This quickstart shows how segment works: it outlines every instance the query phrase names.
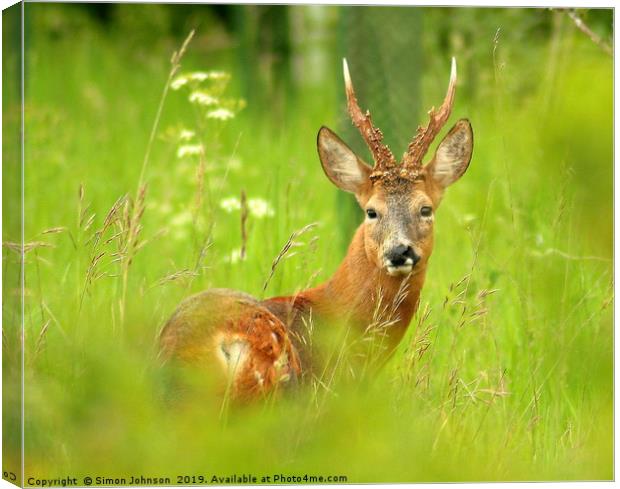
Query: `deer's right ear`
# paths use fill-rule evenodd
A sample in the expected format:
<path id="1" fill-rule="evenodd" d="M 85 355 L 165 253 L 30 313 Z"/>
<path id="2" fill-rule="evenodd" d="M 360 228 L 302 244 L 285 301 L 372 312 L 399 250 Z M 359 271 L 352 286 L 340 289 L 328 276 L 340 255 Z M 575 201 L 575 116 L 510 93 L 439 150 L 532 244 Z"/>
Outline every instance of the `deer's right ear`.
<path id="1" fill-rule="evenodd" d="M 317 139 L 317 146 L 320 159 L 323 169 L 328 178 L 339 188 L 348 192 L 360 195 L 370 182 L 369 177 L 372 171 L 372 168 L 360 160 L 354 152 L 332 131 L 324 125 L 319 131 Z"/>

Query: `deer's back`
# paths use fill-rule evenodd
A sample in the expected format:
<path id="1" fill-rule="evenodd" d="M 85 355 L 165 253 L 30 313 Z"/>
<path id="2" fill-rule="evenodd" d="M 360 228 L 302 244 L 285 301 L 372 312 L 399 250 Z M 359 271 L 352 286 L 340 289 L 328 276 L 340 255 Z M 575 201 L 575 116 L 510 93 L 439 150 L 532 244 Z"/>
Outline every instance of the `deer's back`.
<path id="1" fill-rule="evenodd" d="M 160 338 L 160 350 L 164 359 L 171 362 L 201 366 L 222 379 L 221 387 L 230 391 L 234 397 L 252 397 L 280 386 L 286 386 L 296 382 L 301 370 L 298 352 L 292 342 L 289 327 L 286 321 L 286 307 L 269 307 L 270 301 L 259 302 L 248 294 L 226 289 L 211 289 L 190 297 L 181 303 L 162 331 Z"/>

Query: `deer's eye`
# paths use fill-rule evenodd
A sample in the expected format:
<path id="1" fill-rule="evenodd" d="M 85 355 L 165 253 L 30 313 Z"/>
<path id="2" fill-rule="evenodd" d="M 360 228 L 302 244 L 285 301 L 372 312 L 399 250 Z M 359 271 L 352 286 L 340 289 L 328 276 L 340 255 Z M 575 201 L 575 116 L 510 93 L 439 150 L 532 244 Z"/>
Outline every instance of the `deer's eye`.
<path id="1" fill-rule="evenodd" d="M 432 214 L 432 207 L 428 206 L 422 206 L 420 210 L 420 215 L 424 217 L 430 217 Z"/>
<path id="2" fill-rule="evenodd" d="M 366 213 L 369 219 L 376 219 L 378 216 L 377 211 L 376 213 L 375 209 L 370 208 L 366 210 Z"/>

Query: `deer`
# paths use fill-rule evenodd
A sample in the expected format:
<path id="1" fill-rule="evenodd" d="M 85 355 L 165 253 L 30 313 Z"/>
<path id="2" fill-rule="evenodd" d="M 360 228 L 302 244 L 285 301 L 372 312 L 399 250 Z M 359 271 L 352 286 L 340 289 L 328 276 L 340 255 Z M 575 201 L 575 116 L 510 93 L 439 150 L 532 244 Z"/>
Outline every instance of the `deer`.
<path id="1" fill-rule="evenodd" d="M 347 64 L 343 58 L 343 70 L 348 113 L 369 149 L 374 161 L 370 166 L 328 127 L 320 127 L 317 138 L 318 156 L 325 175 L 338 188 L 354 195 L 365 216 L 355 232 L 344 258 L 331 278 L 317 286 L 286 296 L 280 296 L 259 300 L 243 292 L 224 289 L 210 289 L 184 299 L 159 334 L 160 352 L 165 362 L 172 362 L 195 369 L 206 369 L 221 380 L 221 387 L 234 399 L 241 401 L 255 399 L 305 381 L 317 371 L 317 356 L 309 352 L 310 333 L 344 327 L 358 335 L 362 335 L 379 310 L 390 313 L 380 339 L 386 344 L 379 355 L 388 359 L 400 342 L 418 308 L 428 265 L 434 246 L 433 231 L 436 212 L 447 187 L 461 178 L 469 166 L 473 150 L 473 130 L 468 119 L 459 119 L 439 143 L 431 160 L 424 165 L 423 160 L 431 145 L 448 120 L 453 108 L 457 81 L 456 60 L 452 58 L 448 90 L 439 109 L 431 108 L 426 126 L 419 126 L 399 163 L 383 140 L 383 132 L 374 125 L 369 111 L 363 112 L 358 103 Z M 308 322 L 316 325 L 309 334 Z"/>

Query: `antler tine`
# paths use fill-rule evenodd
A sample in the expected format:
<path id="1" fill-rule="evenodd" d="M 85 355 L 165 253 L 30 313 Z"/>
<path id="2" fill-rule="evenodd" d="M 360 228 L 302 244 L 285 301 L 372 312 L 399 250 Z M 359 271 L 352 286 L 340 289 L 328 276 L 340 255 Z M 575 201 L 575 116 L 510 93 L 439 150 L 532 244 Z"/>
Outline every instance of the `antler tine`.
<path id="1" fill-rule="evenodd" d="M 376 170 L 396 164 L 395 158 L 389 148 L 382 143 L 383 135 L 379 129 L 373 126 L 369 110 L 364 114 L 358 104 L 353 87 L 346 59 L 343 57 L 343 70 L 348 110 L 353 123 L 357 127 L 370 150 L 373 156 Z"/>
<path id="2" fill-rule="evenodd" d="M 424 127 L 419 126 L 416 135 L 409 145 L 407 151 L 403 157 L 402 164 L 407 167 L 418 169 L 422 167 L 422 160 L 431 144 L 443 126 L 447 121 L 451 113 L 454 102 L 456 87 L 457 76 L 456 61 L 453 56 L 451 63 L 451 72 L 450 79 L 446 95 L 442 104 L 438 110 L 433 107 L 429 112 L 430 119 L 428 125 Z"/>

